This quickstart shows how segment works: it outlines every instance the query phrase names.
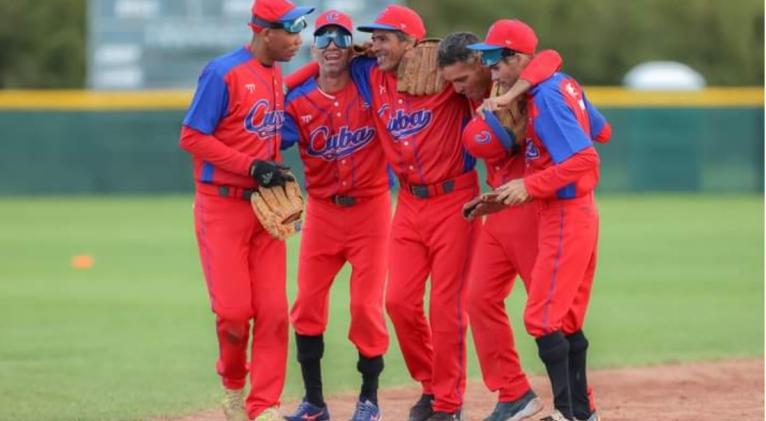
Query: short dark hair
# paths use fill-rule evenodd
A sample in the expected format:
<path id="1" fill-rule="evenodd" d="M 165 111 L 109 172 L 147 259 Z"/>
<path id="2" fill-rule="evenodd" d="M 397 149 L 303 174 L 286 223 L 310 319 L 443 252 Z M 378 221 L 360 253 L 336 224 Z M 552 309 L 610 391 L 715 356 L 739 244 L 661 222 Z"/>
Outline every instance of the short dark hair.
<path id="1" fill-rule="evenodd" d="M 440 68 L 460 62 L 469 62 L 478 58 L 476 51 L 469 49 L 468 45 L 480 42 L 480 39 L 474 34 L 470 32 L 455 32 L 448 35 L 441 41 L 438 52 L 438 65 Z"/>
<path id="2" fill-rule="evenodd" d="M 403 32 L 403 31 L 396 30 L 392 32 L 394 32 L 400 42 L 412 41 L 413 37 Z"/>

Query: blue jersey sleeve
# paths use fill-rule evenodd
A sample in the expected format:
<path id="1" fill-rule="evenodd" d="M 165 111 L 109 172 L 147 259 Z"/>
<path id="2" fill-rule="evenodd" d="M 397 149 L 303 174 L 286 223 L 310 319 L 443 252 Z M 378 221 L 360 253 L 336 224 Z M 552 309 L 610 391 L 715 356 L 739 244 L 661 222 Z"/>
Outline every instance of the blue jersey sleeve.
<path id="1" fill-rule="evenodd" d="M 590 134 L 591 139 L 596 139 L 603 129 L 607 122 L 606 118 L 605 118 L 595 106 L 590 103 L 583 92 L 583 98 L 585 103 L 586 109 L 590 123 Z"/>
<path id="2" fill-rule="evenodd" d="M 370 74 L 373 67 L 377 65 L 377 63 L 375 59 L 368 57 L 358 57 L 353 59 L 350 66 L 351 76 L 354 83 L 365 102 L 372 105 L 372 92 L 370 80 Z"/>
<path id="3" fill-rule="evenodd" d="M 557 87 L 541 85 L 536 91 L 534 99 L 538 114 L 533 120 L 534 129 L 553 159 L 557 164 L 562 162 L 578 152 L 592 146 L 590 135 L 585 133 L 578 122 L 576 117 L 565 101 L 562 94 Z"/>
<path id="4" fill-rule="evenodd" d="M 198 81 L 197 87 L 191 104 L 183 121 L 183 124 L 205 134 L 213 134 L 220 121 L 227 113 L 229 97 L 227 87 L 223 77 L 219 72 L 215 64 L 209 64 L 203 71 Z"/>
<path id="5" fill-rule="evenodd" d="M 296 123 L 292 115 L 286 112 L 284 121 L 283 125 L 281 129 L 281 142 L 280 149 L 284 150 L 289 148 L 300 141 L 300 134 Z"/>

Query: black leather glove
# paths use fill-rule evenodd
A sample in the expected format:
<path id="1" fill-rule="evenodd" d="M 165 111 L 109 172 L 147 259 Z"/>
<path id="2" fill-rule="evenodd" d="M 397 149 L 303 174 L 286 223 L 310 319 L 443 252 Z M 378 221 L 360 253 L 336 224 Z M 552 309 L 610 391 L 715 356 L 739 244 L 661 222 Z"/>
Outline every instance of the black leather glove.
<path id="1" fill-rule="evenodd" d="M 289 167 L 284 166 L 276 162 L 268 160 L 254 160 L 250 168 L 250 175 L 256 182 L 260 186 L 268 188 L 276 186 L 284 186 L 287 181 L 294 181 L 294 177 L 288 173 Z"/>

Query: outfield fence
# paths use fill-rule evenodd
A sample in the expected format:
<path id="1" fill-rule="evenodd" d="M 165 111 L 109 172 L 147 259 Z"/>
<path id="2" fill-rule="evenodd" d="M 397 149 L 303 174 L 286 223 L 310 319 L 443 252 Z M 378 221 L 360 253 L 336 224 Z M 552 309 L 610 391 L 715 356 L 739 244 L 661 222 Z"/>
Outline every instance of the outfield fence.
<path id="1" fill-rule="evenodd" d="M 190 157 L 178 148 L 180 122 L 193 94 L 189 91 L 110 92 L 67 91 L 0 91 L 0 194 L 11 195 L 42 194 L 184 192 L 193 190 Z M 585 88 L 590 98 L 612 123 L 614 136 L 610 144 L 597 145 L 602 158 L 601 191 L 762 192 L 764 185 L 764 88 L 713 88 L 697 92 L 640 92 L 608 87 Z M 293 150 L 286 154 L 286 162 L 301 175 L 298 154 Z"/>

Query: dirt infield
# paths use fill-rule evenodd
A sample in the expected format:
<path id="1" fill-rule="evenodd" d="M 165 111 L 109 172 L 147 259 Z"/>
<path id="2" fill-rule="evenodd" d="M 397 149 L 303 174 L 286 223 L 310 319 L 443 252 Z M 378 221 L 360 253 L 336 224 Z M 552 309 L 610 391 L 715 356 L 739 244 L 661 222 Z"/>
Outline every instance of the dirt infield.
<path id="1" fill-rule="evenodd" d="M 707 421 L 764 419 L 764 359 L 753 360 L 738 360 L 710 363 L 681 364 L 636 368 L 595 371 L 590 376 L 590 382 L 595 390 L 597 403 L 603 421 L 649 420 L 678 421 Z M 389 421 L 406 420 L 408 408 L 419 395 L 419 388 L 409 387 L 381 391 L 380 398 L 384 418 Z M 489 393 L 480 382 L 473 382 L 468 385 L 466 393 L 466 420 L 480 420 L 490 412 L 494 404 L 494 396 Z M 329 397 L 328 401 L 333 419 L 348 420 L 352 414 L 355 401 L 354 395 Z M 546 378 L 538 376 L 531 379 L 534 388 L 543 399 L 546 406 L 541 415 L 551 406 L 549 387 Z M 174 420 L 179 421 L 223 421 L 220 410 L 216 410 Z M 285 402 L 283 412 L 294 408 L 295 402 Z"/>

